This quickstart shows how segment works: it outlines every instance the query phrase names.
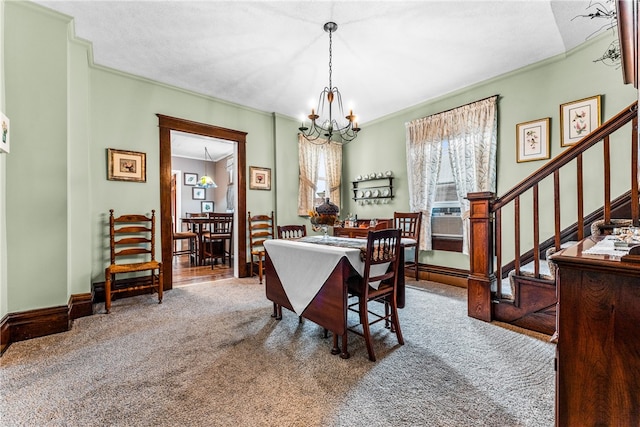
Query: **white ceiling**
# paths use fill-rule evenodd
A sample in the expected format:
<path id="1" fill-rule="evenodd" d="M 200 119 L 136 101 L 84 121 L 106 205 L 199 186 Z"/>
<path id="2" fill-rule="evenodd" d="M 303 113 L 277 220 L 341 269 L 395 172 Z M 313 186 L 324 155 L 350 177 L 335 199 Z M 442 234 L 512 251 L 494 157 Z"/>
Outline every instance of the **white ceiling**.
<path id="1" fill-rule="evenodd" d="M 42 5 L 74 17 L 76 36 L 92 42 L 94 63 L 267 112 L 274 112 L 301 120 L 318 101 L 318 95 L 328 83 L 328 34 L 323 29 L 324 22 L 335 21 L 339 26 L 333 37 L 333 85 L 339 88 L 346 108 L 353 108 L 361 124 L 570 50 L 585 41 L 607 23 L 603 19 L 575 18 L 595 11 L 596 6 L 614 7 L 609 1 L 571 0 L 431 1 L 190 1 L 35 1 Z"/>

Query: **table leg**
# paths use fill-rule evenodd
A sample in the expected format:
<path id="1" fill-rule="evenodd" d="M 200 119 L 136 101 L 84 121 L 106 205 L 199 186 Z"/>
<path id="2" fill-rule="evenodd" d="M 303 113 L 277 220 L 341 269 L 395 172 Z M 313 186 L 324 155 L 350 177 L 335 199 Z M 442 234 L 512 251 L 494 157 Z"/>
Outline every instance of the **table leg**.
<path id="1" fill-rule="evenodd" d="M 331 354 L 335 355 L 340 353 L 340 349 L 338 346 L 338 338 L 337 334 L 333 333 L 333 347 L 331 350 Z"/>

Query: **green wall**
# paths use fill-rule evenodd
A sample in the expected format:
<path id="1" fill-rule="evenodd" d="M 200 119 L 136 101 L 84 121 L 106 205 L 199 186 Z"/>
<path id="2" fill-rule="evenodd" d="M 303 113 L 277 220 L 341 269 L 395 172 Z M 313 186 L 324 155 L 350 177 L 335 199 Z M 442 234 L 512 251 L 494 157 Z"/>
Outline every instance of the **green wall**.
<path id="1" fill-rule="evenodd" d="M 278 223 L 306 223 L 306 219 L 297 216 L 298 163 L 297 158 L 297 120 L 279 115 L 259 111 L 93 65 L 90 45 L 73 37 L 73 20 L 28 2 L 4 2 L 3 22 L 5 89 L 5 110 L 11 121 L 12 153 L 0 157 L 0 169 L 5 187 L 0 186 L 0 236 L 7 253 L 0 252 L 0 315 L 38 308 L 66 305 L 71 294 L 90 292 L 92 281 L 101 281 L 107 259 L 106 218 L 109 208 L 121 212 L 159 210 L 159 154 L 158 113 L 247 132 L 247 165 L 272 168 L 272 191 L 247 190 L 247 211 L 255 212 L 275 211 Z M 621 71 L 592 63 L 611 40 L 600 38 L 568 54 L 408 109 L 365 125 L 358 139 L 344 147 L 343 214 L 356 211 L 360 217 L 387 217 L 408 209 L 405 151 L 405 122 L 499 93 L 498 195 L 545 162 L 515 163 L 515 124 L 548 116 L 552 118 L 552 156 L 560 154 L 558 108 L 561 103 L 602 93 L 605 120 L 636 99 L 636 91 L 621 84 Z M 391 204 L 359 207 L 350 200 L 350 182 L 357 174 L 393 170 L 396 197 Z M 106 181 L 106 148 L 140 151 L 147 153 L 147 183 Z M 424 252 L 420 262 L 468 269 L 468 257 L 445 252 Z M 624 158 L 624 152 L 615 154 L 616 158 Z"/>
<path id="2" fill-rule="evenodd" d="M 342 212 L 355 212 L 362 218 L 391 218 L 394 211 L 408 211 L 409 205 L 406 166 L 405 123 L 494 95 L 499 95 L 498 112 L 497 194 L 501 195 L 545 164 L 545 160 L 522 163 L 516 163 L 516 124 L 551 116 L 551 158 L 555 157 L 567 148 L 560 146 L 560 128 L 559 109 L 560 104 L 601 94 L 603 123 L 637 99 L 637 93 L 631 85 L 623 86 L 621 70 L 592 62 L 602 54 L 611 41 L 611 35 L 607 34 L 593 41 L 584 44 L 565 55 L 561 55 L 405 110 L 365 125 L 356 140 L 345 146 L 343 172 L 343 200 L 351 202 L 343 207 Z M 351 198 L 350 183 L 357 175 L 387 170 L 394 171 L 394 199 L 390 204 L 358 206 Z M 590 212 L 602 205 L 601 152 L 585 155 L 585 188 L 597 188 L 585 203 L 585 212 Z M 420 262 L 424 263 L 468 269 L 468 257 L 462 254 L 439 251 L 421 252 Z M 564 205 L 575 205 L 575 173 L 561 174 Z M 612 188 L 629 188 L 630 167 L 628 161 L 616 166 L 612 180 Z M 631 129 L 626 129 L 624 141 L 612 141 L 612 159 L 629 159 Z M 552 189 L 546 181 L 541 187 L 541 206 L 552 206 Z M 553 219 L 544 219 L 541 236 L 550 237 L 553 233 Z M 576 221 L 576 215 L 567 214 L 563 219 L 564 227 Z M 525 229 L 523 248 L 529 249 L 533 244 Z M 522 212 L 529 212 L 530 200 L 523 200 Z M 504 254 L 509 253 L 511 243 L 507 242 Z M 616 196 L 625 190 L 611 192 Z M 522 220 L 523 225 L 527 220 L 526 213 Z"/>

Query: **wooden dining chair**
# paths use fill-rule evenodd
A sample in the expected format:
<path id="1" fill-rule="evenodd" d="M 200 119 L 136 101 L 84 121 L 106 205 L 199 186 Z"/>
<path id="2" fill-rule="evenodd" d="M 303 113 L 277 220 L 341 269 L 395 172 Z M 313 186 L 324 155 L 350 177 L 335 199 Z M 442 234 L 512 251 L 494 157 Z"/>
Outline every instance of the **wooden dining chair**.
<path id="1" fill-rule="evenodd" d="M 277 234 L 279 239 L 296 239 L 307 236 L 306 225 L 302 224 L 303 225 L 291 225 L 277 226 Z"/>
<path id="2" fill-rule="evenodd" d="M 208 224 L 204 223 L 192 223 L 189 230 L 197 234 L 196 242 L 197 246 L 196 250 L 197 254 L 197 265 L 202 265 L 204 260 L 203 251 L 204 248 L 202 242 L 204 234 L 208 231 Z M 208 218 L 208 213 L 198 212 L 186 212 L 186 218 Z"/>
<path id="3" fill-rule="evenodd" d="M 175 226 L 173 223 L 172 226 L 173 258 L 182 255 L 189 255 L 189 260 L 190 264 L 198 265 L 198 234 L 192 231 L 175 231 Z M 185 249 L 183 244 L 185 241 L 188 245 L 186 249 Z"/>
<path id="4" fill-rule="evenodd" d="M 233 213 L 209 213 L 209 227 L 203 234 L 203 252 L 206 259 L 211 257 L 211 268 L 214 269 L 214 260 L 221 257 L 223 265 L 228 257 L 229 267 L 231 267 L 233 246 Z"/>
<path id="5" fill-rule="evenodd" d="M 383 320 L 386 324 L 391 323 L 391 331 L 396 333 L 399 345 L 405 344 L 403 338 L 398 317 L 397 292 L 399 269 L 399 258 L 401 234 L 399 229 L 385 229 L 377 231 L 370 231 L 368 234 L 366 250 L 364 254 L 365 261 L 363 276 L 354 275 L 347 280 L 349 296 L 357 297 L 358 301 L 348 305 L 348 310 L 358 313 L 359 317 L 359 324 L 347 327 L 349 331 L 364 337 L 370 361 L 376 361 L 370 330 L 370 326 Z M 342 338 L 342 350 L 341 357 L 349 357 L 347 346 L 347 333 Z M 377 301 L 383 304 L 373 306 L 368 303 Z M 337 348 L 337 336 L 334 334 L 334 348 Z M 385 270 L 385 264 L 389 265 Z M 381 268 L 384 272 L 380 273 Z"/>
<path id="6" fill-rule="evenodd" d="M 252 216 L 250 211 L 248 214 L 248 218 L 249 238 L 251 258 L 251 275 L 254 275 L 256 265 L 257 267 L 260 285 L 262 283 L 264 259 L 265 257 L 265 252 L 263 244 L 265 240 L 274 238 L 274 215 L 272 210 L 271 212 L 271 216 L 262 214 Z"/>
<path id="7" fill-rule="evenodd" d="M 130 214 L 114 217 L 114 210 L 111 208 L 109 216 L 110 264 L 105 270 L 105 307 L 106 313 L 110 312 L 112 296 L 117 293 L 135 290 L 149 289 L 158 291 L 158 302 L 162 304 L 163 292 L 163 282 L 162 263 L 155 260 L 155 210 L 151 210 L 151 216 L 136 214 Z M 141 272 L 150 271 L 149 280 L 134 286 L 115 288 L 115 274 Z"/>
<path id="8" fill-rule="evenodd" d="M 407 261 L 406 258 L 404 267 L 413 267 L 415 270 L 415 280 L 419 282 L 419 252 L 420 242 L 421 222 L 422 216 L 421 212 L 411 213 L 394 212 L 394 228 L 399 228 L 401 231 L 401 236 L 406 240 L 402 243 L 405 248 L 414 247 L 414 261 Z"/>

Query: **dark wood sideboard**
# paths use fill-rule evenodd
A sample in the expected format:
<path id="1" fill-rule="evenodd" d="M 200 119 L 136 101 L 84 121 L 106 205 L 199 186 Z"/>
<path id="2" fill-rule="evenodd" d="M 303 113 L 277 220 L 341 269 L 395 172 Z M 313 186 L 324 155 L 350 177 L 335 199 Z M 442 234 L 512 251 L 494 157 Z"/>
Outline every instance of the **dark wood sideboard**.
<path id="1" fill-rule="evenodd" d="M 368 233 L 369 231 L 385 229 L 393 226 L 394 220 L 392 219 L 377 219 L 377 225 L 374 227 L 369 227 L 370 219 L 362 219 L 356 221 L 357 227 L 333 227 L 333 235 L 337 237 L 360 238 L 367 238 Z"/>
<path id="2" fill-rule="evenodd" d="M 605 255 L 587 255 L 582 252 L 597 244 L 596 238 L 587 238 L 575 246 L 564 250 L 553 256 L 553 260 L 558 266 L 557 292 L 558 296 L 557 324 L 558 338 L 556 361 L 556 427 L 584 426 L 640 426 L 640 263 L 628 262 Z"/>

